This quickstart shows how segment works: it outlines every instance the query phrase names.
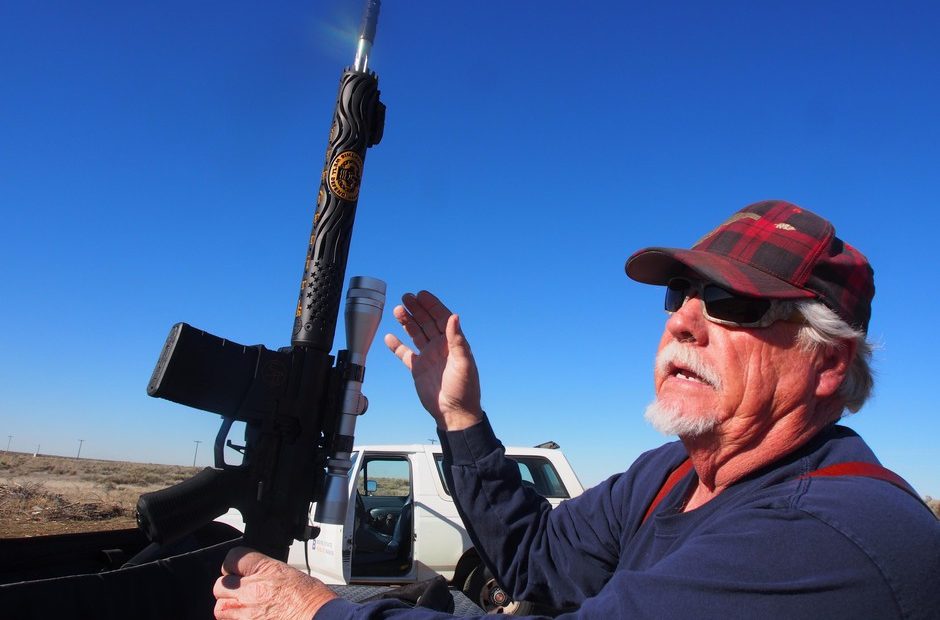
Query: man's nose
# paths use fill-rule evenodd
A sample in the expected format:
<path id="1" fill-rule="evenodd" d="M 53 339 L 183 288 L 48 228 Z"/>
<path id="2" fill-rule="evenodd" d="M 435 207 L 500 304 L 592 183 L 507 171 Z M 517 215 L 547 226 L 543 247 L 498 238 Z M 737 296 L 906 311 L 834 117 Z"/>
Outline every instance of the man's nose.
<path id="1" fill-rule="evenodd" d="M 680 342 L 692 342 L 704 346 L 707 342 L 707 320 L 704 315 L 702 301 L 696 297 L 687 298 L 682 306 L 676 311 L 672 313 L 666 324 L 666 329 L 674 339 Z"/>

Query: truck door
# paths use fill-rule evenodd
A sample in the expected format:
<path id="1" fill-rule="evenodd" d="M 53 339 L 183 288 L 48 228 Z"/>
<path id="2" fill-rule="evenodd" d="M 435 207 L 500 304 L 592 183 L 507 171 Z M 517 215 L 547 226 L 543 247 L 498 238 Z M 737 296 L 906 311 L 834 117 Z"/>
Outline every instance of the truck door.
<path id="1" fill-rule="evenodd" d="M 347 584 L 350 580 L 350 569 L 352 542 L 352 533 L 354 529 L 354 505 L 356 472 L 360 466 L 361 456 L 360 452 L 353 452 L 351 456 L 352 463 L 349 475 L 349 499 L 347 507 L 345 523 L 341 525 L 333 524 L 316 523 L 320 530 L 318 537 L 308 542 L 310 574 L 328 584 Z M 309 560 L 304 554 L 303 544 L 295 543 L 290 550 L 289 563 L 303 571 Z M 311 514 L 316 514 L 315 507 Z"/>
<path id="2" fill-rule="evenodd" d="M 355 516 L 351 571 L 351 581 L 361 581 L 381 578 L 386 581 L 407 581 L 412 577 L 413 567 L 414 514 L 411 465 L 406 455 L 372 454 L 365 452 L 358 472 L 354 496 Z"/>

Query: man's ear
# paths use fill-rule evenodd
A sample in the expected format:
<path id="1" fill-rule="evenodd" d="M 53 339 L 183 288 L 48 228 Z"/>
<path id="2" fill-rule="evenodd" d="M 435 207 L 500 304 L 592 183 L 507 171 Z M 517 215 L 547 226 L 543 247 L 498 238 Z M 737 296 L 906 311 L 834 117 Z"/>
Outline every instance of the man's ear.
<path id="1" fill-rule="evenodd" d="M 817 381 L 815 395 L 820 399 L 828 398 L 836 394 L 843 383 L 857 352 L 857 342 L 846 338 L 835 345 L 821 347 L 817 361 Z"/>

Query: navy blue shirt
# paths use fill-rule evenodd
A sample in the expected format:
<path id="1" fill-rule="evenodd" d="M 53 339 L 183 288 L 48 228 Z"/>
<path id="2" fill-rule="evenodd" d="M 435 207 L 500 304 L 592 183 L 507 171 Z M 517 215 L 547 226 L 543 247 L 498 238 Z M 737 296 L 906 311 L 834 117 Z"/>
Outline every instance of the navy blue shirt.
<path id="1" fill-rule="evenodd" d="M 870 449 L 853 431 L 834 424 L 797 451 L 739 481 L 702 506 L 682 513 L 683 502 L 697 483 L 694 468 L 671 490 L 644 525 L 643 516 L 667 477 L 688 455 L 678 441 L 643 454 L 631 467 L 551 511 L 549 504 L 521 485 L 518 467 L 507 458 L 487 421 L 464 431 L 441 434 L 445 452 L 445 474 L 475 547 L 517 600 L 536 600 L 555 607 L 575 609 L 570 615 L 597 618 L 940 618 L 940 523 L 921 502 L 890 483 L 866 477 L 800 478 L 804 474 L 837 463 L 856 461 L 878 463 Z M 435 612 L 402 608 L 391 601 L 362 605 L 335 600 L 323 608 L 316 618 L 444 617 Z"/>

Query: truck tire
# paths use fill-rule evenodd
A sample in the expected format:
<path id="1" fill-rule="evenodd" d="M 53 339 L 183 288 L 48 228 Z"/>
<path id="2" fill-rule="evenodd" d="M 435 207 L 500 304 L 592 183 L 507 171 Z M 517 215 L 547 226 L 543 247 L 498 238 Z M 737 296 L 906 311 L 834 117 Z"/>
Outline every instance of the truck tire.
<path id="1" fill-rule="evenodd" d="M 533 603 L 526 601 L 514 601 L 510 596 L 497 582 L 489 570 L 483 564 L 478 564 L 470 573 L 465 582 L 463 589 L 464 594 L 473 602 L 481 607 L 488 614 L 531 615 L 536 612 L 536 607 Z"/>

